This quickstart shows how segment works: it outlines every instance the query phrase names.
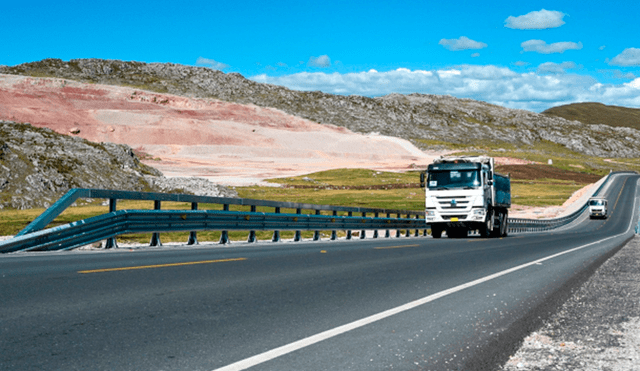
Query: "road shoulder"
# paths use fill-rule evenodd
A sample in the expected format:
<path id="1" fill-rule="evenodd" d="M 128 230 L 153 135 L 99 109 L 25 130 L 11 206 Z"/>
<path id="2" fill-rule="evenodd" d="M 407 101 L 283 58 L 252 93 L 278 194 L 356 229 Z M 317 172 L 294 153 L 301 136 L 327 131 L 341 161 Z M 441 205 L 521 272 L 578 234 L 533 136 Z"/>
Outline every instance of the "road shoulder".
<path id="1" fill-rule="evenodd" d="M 525 338 L 520 348 L 501 369 L 502 371 L 559 369 L 566 370 L 636 370 L 640 357 L 640 287 L 640 236 L 635 236 L 616 254 L 602 265 L 563 305 L 558 312 L 545 321 L 542 327 Z"/>

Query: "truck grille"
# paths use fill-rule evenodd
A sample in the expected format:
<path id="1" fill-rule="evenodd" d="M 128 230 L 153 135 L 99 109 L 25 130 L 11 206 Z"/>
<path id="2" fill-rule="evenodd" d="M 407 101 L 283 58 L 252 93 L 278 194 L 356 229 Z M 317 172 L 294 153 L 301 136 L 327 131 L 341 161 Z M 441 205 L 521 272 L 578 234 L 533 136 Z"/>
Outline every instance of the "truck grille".
<path id="1" fill-rule="evenodd" d="M 439 207 L 443 210 L 463 210 L 468 209 L 470 201 L 467 197 L 463 196 L 457 197 L 436 197 Z"/>

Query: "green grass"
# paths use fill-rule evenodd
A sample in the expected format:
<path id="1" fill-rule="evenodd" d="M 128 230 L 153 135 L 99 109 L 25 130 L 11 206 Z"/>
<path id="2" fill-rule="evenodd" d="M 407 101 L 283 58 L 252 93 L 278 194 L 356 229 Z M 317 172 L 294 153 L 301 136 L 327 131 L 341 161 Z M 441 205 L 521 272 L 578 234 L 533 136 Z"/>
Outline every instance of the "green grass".
<path id="1" fill-rule="evenodd" d="M 521 184 L 519 183 L 512 183 L 512 203 L 517 205 L 526 206 L 561 206 L 575 192 L 583 187 L 584 185 L 573 184 L 569 183 L 543 184 L 535 182 Z"/>
<path id="2" fill-rule="evenodd" d="M 551 116 L 556 116 L 571 120 L 575 120 L 580 121 L 586 124 L 604 124 L 614 126 L 630 127 L 636 129 L 640 129 L 640 109 L 615 106 L 610 106 L 599 103 L 576 103 L 555 107 L 545 110 L 543 114 Z"/>
<path id="3" fill-rule="evenodd" d="M 319 188 L 326 185 L 342 187 L 385 185 L 419 183 L 419 173 L 416 171 L 411 171 L 404 173 L 388 172 L 384 172 L 365 169 L 336 169 L 334 170 L 324 171 L 306 175 L 288 178 L 278 178 L 267 180 L 268 182 L 286 185 L 296 186 L 311 186 Z"/>
<path id="4" fill-rule="evenodd" d="M 262 186 L 236 187 L 239 197 L 246 198 L 303 203 L 405 210 L 424 210 L 424 190 L 418 187 L 419 179 L 419 171 L 409 171 L 404 173 L 384 172 L 365 169 L 336 169 L 296 177 L 272 179 L 268 182 L 287 185 L 289 187 L 270 187 Z M 482 151 L 468 151 L 463 154 L 521 158 L 546 163 L 550 157 L 553 161 L 553 167 L 570 171 L 578 171 L 603 176 L 609 172 L 608 168 L 640 170 L 640 159 L 624 159 L 625 164 L 611 164 L 600 159 L 568 153 L 561 155 L 550 155 L 544 150 L 527 151 L 523 150 L 513 151 L 487 149 Z M 512 179 L 512 203 L 524 206 L 561 206 L 571 195 L 590 182 L 572 181 L 544 178 L 530 180 Z M 44 209 L 33 209 L 29 210 L 0 210 L 0 235 L 14 235 L 44 211 Z M 59 225 L 99 215 L 108 212 L 108 206 L 102 205 L 103 199 L 69 208 L 49 225 Z M 117 209 L 153 209 L 153 201 L 118 201 Z M 160 238 L 164 242 L 187 242 L 188 233 L 184 233 L 163 233 Z M 152 234 L 138 234 L 118 237 L 119 241 L 149 242 Z M 190 210 L 190 203 L 162 202 L 162 209 Z M 198 241 L 219 241 L 220 232 L 198 232 Z M 246 240 L 247 232 L 230 232 L 231 240 Z M 222 210 L 222 205 L 200 204 L 199 209 Z M 270 240 L 273 232 L 258 232 L 258 240 Z M 230 210 L 250 210 L 247 206 L 231 206 Z M 294 232 L 281 232 L 282 238 L 292 238 Z M 266 212 L 274 212 L 273 208 L 261 207 L 257 211 Z M 282 209 L 281 213 L 296 213 L 293 209 Z M 412 183 L 412 188 L 392 188 L 396 186 L 405 186 Z M 312 237 L 312 231 L 302 234 L 307 238 Z M 556 146 L 549 145 L 547 150 L 557 150 Z M 329 235 L 329 231 L 323 231 L 325 237 Z M 329 186 L 340 189 L 325 189 Z"/>

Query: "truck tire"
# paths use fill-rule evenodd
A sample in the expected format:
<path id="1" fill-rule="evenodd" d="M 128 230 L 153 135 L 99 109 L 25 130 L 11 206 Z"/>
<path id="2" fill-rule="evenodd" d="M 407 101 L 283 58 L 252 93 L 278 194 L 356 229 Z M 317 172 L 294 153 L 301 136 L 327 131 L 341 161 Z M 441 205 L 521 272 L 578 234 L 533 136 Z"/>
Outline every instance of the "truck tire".
<path id="1" fill-rule="evenodd" d="M 504 210 L 498 209 L 496 212 L 495 218 L 498 218 L 497 219 L 497 223 L 495 223 L 495 219 L 494 220 L 494 224 L 493 228 L 492 233 L 491 232 L 492 237 L 502 237 L 502 235 L 504 231 L 505 214 Z"/>
<path id="2" fill-rule="evenodd" d="M 436 227 L 431 227 L 431 234 L 433 238 L 441 238 L 442 232 L 443 232 L 442 228 Z"/>
<path id="3" fill-rule="evenodd" d="M 500 237 L 506 237 L 508 234 L 508 211 L 504 210 L 501 214 L 500 233 Z"/>
<path id="4" fill-rule="evenodd" d="M 493 229 L 493 223 L 494 213 L 493 209 L 489 208 L 485 221 L 481 227 L 480 227 L 479 231 L 482 238 L 487 238 L 492 237 Z"/>

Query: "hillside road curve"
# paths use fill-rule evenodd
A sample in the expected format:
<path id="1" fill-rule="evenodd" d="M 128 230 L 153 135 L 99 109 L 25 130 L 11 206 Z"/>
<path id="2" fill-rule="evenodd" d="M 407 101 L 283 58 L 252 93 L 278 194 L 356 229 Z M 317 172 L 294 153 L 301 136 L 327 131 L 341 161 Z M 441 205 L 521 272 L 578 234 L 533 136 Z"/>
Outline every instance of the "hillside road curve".
<path id="1" fill-rule="evenodd" d="M 343 370 L 492 370 L 504 363 L 517 348 L 520 341 L 567 298 L 571 291 L 633 236 L 639 208 L 638 174 L 616 174 L 605 192 L 612 212 L 608 219 L 594 221 L 584 217 L 565 228 L 551 232 L 514 234 L 502 239 L 465 238 L 457 239 L 421 237 L 308 242 L 183 246 L 128 250 L 17 253 L 0 255 L 0 369 L 7 370 Z"/>

